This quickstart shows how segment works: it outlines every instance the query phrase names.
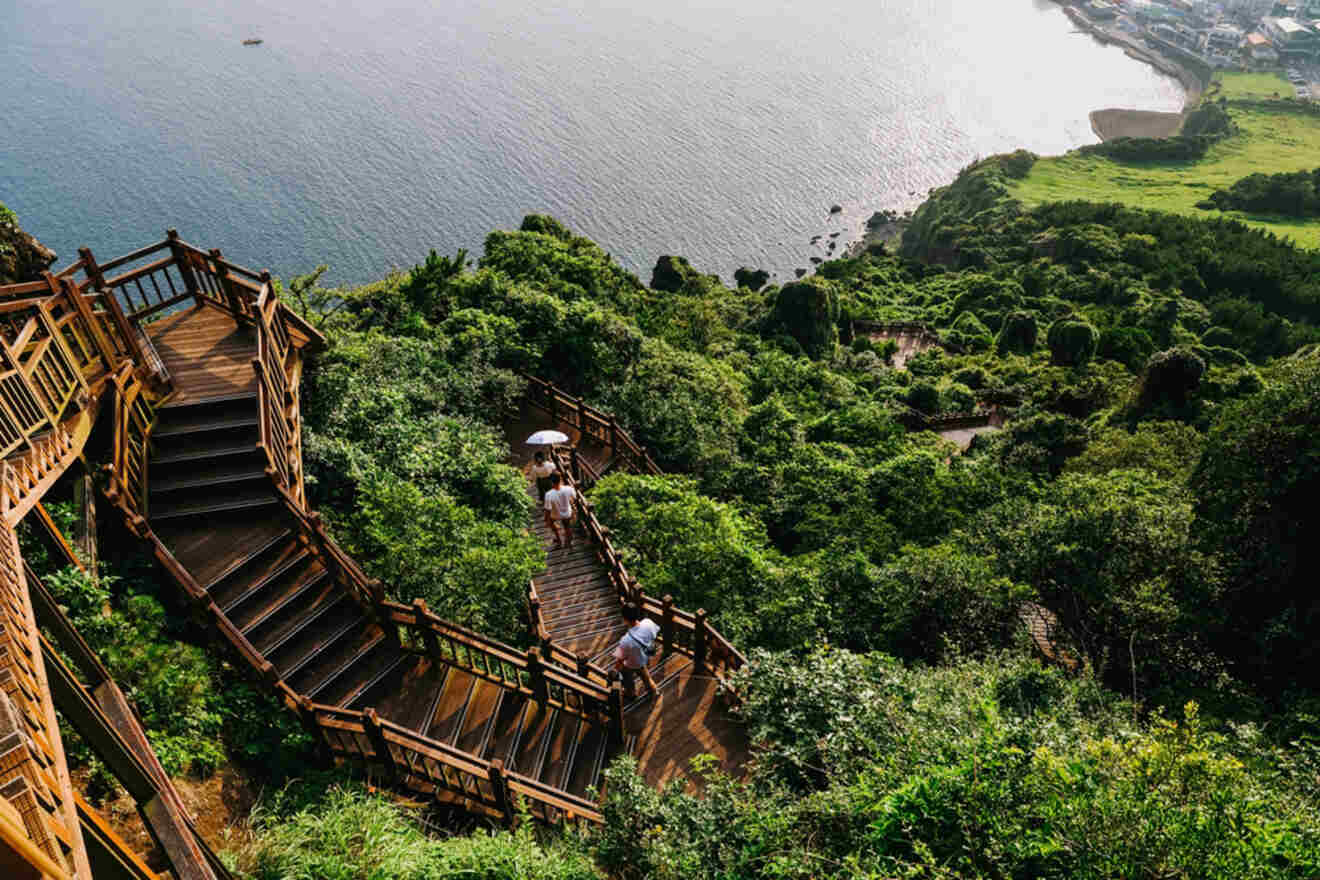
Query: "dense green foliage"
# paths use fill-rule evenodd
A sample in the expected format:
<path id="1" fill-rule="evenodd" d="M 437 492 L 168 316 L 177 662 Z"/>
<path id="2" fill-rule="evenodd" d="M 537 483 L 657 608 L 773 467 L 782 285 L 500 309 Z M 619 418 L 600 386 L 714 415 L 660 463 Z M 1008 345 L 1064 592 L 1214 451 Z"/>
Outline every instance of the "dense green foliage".
<path id="1" fill-rule="evenodd" d="M 629 567 L 649 592 L 697 609 L 756 659 L 740 680 L 745 723 L 760 747 L 749 784 L 710 777 L 701 796 L 650 790 L 623 762 L 610 773 L 607 826 L 594 841 L 596 864 L 619 877 L 1015 876 L 1309 877 L 1317 868 L 1314 645 L 1313 542 L 1320 376 L 1300 349 L 1320 341 L 1320 257 L 1234 222 L 1193 220 L 1113 205 L 1066 203 L 1024 209 L 1004 194 L 1036 161 L 1023 152 L 978 162 L 916 212 L 901 257 L 880 249 L 823 264 L 815 276 L 777 286 L 744 271 L 735 290 L 674 256 L 660 259 L 649 288 L 554 219 L 530 216 L 519 230 L 491 234 L 479 263 L 434 255 L 412 271 L 332 298 L 303 288 L 305 300 L 345 304 L 325 325 L 332 345 L 308 375 L 310 492 L 347 545 L 404 600 L 421 595 L 444 615 L 514 640 L 522 588 L 543 557 L 524 530 L 531 512 L 499 428 L 517 412 L 522 370 L 551 380 L 615 415 L 670 476 L 608 475 L 591 496 Z M 911 426 L 926 416 L 995 406 L 1007 422 L 964 448 Z M 893 341 L 856 335 L 854 321 L 925 323 L 943 344 L 893 367 Z M 1054 621 L 1050 651 L 1071 674 L 1028 661 L 1021 617 L 1039 607 Z"/>
<path id="2" fill-rule="evenodd" d="M 1217 190 L 1207 200 L 1206 206 L 1224 210 L 1237 210 L 1254 213 L 1273 214 L 1302 218 L 1320 216 L 1320 169 L 1310 171 L 1286 172 L 1271 174 L 1256 173 L 1241 179 L 1226 190 Z"/>
<path id="3" fill-rule="evenodd" d="M 1086 679 L 1071 679 L 1031 662 L 1007 657 L 928 670 L 909 670 L 890 658 L 824 649 L 806 657 L 757 655 L 751 672 L 740 679 L 751 734 L 766 745 L 747 786 L 712 775 L 701 796 L 649 789 L 622 760 L 609 773 L 606 829 L 601 833 L 597 858 L 617 877 L 698 880 L 733 877 L 817 878 L 964 877 L 1183 877 L 1190 878 L 1309 877 L 1320 867 L 1320 824 L 1314 785 L 1301 780 L 1317 770 L 1317 752 L 1285 753 L 1269 748 L 1249 726 L 1224 735 L 1210 731 L 1191 702 L 1171 720 L 1158 715 L 1147 724 L 1134 724 L 1124 706 Z"/>

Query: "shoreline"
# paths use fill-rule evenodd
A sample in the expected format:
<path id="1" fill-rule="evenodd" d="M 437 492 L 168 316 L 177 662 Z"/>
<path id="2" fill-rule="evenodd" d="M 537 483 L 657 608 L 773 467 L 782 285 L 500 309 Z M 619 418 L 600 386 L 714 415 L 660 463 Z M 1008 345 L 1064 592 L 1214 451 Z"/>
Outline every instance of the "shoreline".
<path id="1" fill-rule="evenodd" d="M 1063 5 L 1063 11 L 1076 26 L 1104 45 L 1121 46 L 1128 57 L 1149 65 L 1158 71 L 1177 80 L 1185 92 L 1182 111 L 1178 112 L 1142 111 L 1125 108 L 1109 108 L 1093 111 L 1089 115 L 1092 131 L 1102 142 L 1122 137 L 1165 138 L 1178 134 L 1187 115 L 1198 105 L 1206 84 L 1201 77 L 1186 66 L 1154 50 L 1140 44 L 1133 38 L 1114 33 L 1091 19 L 1073 5 Z"/>
<path id="2" fill-rule="evenodd" d="M 1188 67 L 1124 35 L 1115 34 L 1092 20 L 1067 0 L 1059 0 L 1062 10 L 1079 29 L 1104 45 L 1121 47 L 1128 57 L 1148 65 L 1178 81 L 1185 93 L 1181 111 L 1152 111 L 1123 108 L 1108 108 L 1091 111 L 1088 116 L 1093 132 L 1102 142 L 1124 137 L 1143 138 L 1166 138 L 1178 135 L 1188 114 L 1198 106 L 1208 83 Z M 856 257 L 878 243 L 895 250 L 911 217 L 910 212 L 902 216 L 893 215 L 888 221 L 862 230 L 861 236 L 845 245 L 841 250 L 843 256 Z"/>

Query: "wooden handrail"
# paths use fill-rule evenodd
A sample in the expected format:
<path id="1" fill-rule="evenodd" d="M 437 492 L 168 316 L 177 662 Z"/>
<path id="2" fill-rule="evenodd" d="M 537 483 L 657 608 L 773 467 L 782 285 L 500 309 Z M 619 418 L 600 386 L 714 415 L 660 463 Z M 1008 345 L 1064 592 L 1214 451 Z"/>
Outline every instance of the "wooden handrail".
<path id="1" fill-rule="evenodd" d="M 658 475 L 663 473 L 646 449 L 635 442 L 625 429 L 619 426 L 615 418 L 544 380 L 526 373 L 519 373 L 528 383 L 528 401 L 551 415 L 552 419 L 576 429 L 582 434 L 610 448 L 615 460 L 622 460 L 631 472 Z"/>
<path id="2" fill-rule="evenodd" d="M 738 697 L 730 681 L 731 675 L 746 664 L 746 659 L 732 644 L 707 621 L 704 609 L 691 614 L 673 606 L 669 596 L 659 600 L 644 593 L 629 574 L 613 544 L 608 530 L 602 526 L 590 502 L 578 491 L 576 504 L 579 517 L 588 535 L 599 547 L 609 578 L 622 602 L 638 605 L 648 617 L 659 620 L 661 627 L 660 642 L 667 652 L 672 651 L 690 656 L 697 667 L 709 671 L 736 702 Z M 556 447 L 550 451 L 557 468 L 569 485 L 574 485 L 574 478 L 560 448 Z"/>

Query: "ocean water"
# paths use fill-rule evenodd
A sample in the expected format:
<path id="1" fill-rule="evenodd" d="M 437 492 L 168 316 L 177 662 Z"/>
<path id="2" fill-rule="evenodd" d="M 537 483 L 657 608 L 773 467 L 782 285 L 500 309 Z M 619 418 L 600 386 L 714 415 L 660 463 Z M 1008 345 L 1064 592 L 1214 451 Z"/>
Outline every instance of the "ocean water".
<path id="1" fill-rule="evenodd" d="M 1184 95 L 1176 82 L 1080 33 L 1050 0 L 628 0 L 284 0 L 0 0 L 0 199 L 66 263 L 86 244 L 105 260 L 178 229 L 186 240 L 283 276 L 328 262 L 332 282 L 362 282 L 420 261 L 429 249 L 478 253 L 490 229 L 515 227 L 527 212 L 549 212 L 598 242 L 646 280 L 657 255 L 676 252 L 727 278 L 738 265 L 762 266 L 784 277 L 826 251 L 809 238 L 837 231 L 854 239 L 873 210 L 911 207 L 974 158 L 1019 147 L 1052 154 L 1094 140 L 1087 113 L 1107 106 L 1177 111 Z"/>

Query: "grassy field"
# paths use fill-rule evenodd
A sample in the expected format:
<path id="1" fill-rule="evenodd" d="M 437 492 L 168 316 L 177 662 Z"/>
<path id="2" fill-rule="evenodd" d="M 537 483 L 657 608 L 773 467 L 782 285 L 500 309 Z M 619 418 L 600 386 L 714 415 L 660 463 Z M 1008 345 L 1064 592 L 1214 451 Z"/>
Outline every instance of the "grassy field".
<path id="1" fill-rule="evenodd" d="M 1207 93 L 1207 97 L 1214 98 L 1222 96 L 1230 100 L 1249 100 L 1276 97 L 1291 97 L 1294 93 L 1294 86 L 1281 75 L 1273 73 L 1223 73 L 1218 74 Z"/>
<path id="2" fill-rule="evenodd" d="M 1115 201 L 1130 205 L 1203 217 L 1231 216 L 1269 229 L 1307 248 L 1320 248 L 1320 222 L 1197 209 L 1195 204 L 1249 174 L 1294 171 L 1320 167 L 1320 117 L 1237 107 L 1229 109 L 1242 132 L 1213 146 L 1203 159 L 1189 162 L 1131 163 L 1074 154 L 1039 160 L 1027 177 L 1011 186 L 1011 193 L 1028 206 L 1062 200 Z M 1209 98 L 1223 94 L 1231 100 L 1291 93 L 1291 86 L 1279 77 L 1261 74 L 1224 74 L 1218 95 L 1212 87 Z"/>

